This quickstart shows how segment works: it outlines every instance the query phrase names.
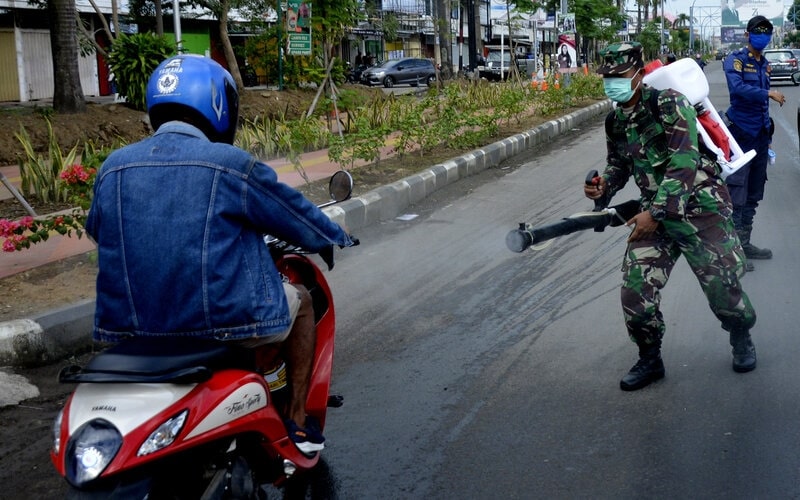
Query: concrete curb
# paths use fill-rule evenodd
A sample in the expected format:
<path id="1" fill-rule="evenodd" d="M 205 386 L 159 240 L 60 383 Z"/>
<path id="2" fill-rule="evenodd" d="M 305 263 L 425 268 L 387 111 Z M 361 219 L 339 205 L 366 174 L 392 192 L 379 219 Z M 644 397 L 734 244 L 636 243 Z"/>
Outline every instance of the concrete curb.
<path id="1" fill-rule="evenodd" d="M 398 216 L 407 208 L 448 185 L 499 164 L 505 160 L 547 142 L 557 136 L 568 133 L 577 126 L 611 110 L 611 101 L 605 100 L 565 116 L 545 123 L 533 129 L 502 140 L 431 167 L 426 170 L 347 201 L 324 209 L 331 218 L 356 233 L 363 227 Z M 34 318 L 0 322 L 0 366 L 33 366 L 51 362 L 88 351 L 92 348 L 91 332 L 93 324 L 94 300 L 90 299 L 59 309 L 50 311 Z"/>

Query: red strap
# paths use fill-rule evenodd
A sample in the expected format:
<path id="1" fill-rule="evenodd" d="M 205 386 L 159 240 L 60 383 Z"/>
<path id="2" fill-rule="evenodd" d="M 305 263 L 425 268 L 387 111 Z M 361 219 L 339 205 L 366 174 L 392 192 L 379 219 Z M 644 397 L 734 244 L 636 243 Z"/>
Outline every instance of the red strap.
<path id="1" fill-rule="evenodd" d="M 663 66 L 663 64 L 659 59 L 655 59 L 646 65 L 644 69 L 644 73 L 645 75 L 649 74 Z"/>
<path id="2" fill-rule="evenodd" d="M 731 154 L 730 149 L 729 138 L 718 122 L 714 120 L 710 112 L 707 111 L 697 117 L 714 144 L 722 150 L 726 161 L 730 161 Z"/>

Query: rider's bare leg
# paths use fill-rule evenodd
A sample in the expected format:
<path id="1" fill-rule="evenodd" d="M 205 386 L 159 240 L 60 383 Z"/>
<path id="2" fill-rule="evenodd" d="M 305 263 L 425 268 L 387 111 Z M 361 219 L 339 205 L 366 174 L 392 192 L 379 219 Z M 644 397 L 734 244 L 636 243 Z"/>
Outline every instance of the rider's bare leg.
<path id="1" fill-rule="evenodd" d="M 305 427 L 306 412 L 305 405 L 308 394 L 316 344 L 316 332 L 312 300 L 310 295 L 306 288 L 301 285 L 295 285 L 300 293 L 300 307 L 292 329 L 284 343 L 284 356 L 287 367 L 291 398 L 287 417 L 294 421 L 298 426 Z"/>

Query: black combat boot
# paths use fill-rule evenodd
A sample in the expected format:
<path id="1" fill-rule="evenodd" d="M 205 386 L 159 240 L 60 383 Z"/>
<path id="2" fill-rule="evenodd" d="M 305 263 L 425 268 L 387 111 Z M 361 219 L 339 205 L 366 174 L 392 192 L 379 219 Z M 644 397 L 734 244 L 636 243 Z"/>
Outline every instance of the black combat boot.
<path id="1" fill-rule="evenodd" d="M 620 381 L 620 388 L 625 391 L 632 391 L 640 389 L 665 376 L 665 371 L 662 359 L 660 353 L 660 344 L 654 346 L 640 347 L 639 352 L 640 359 Z"/>
<path id="2" fill-rule="evenodd" d="M 738 230 L 737 233 L 740 239 L 745 255 L 749 259 L 772 259 L 772 253 L 770 249 L 757 247 L 750 242 L 750 240 L 752 229 L 752 225 L 747 225 Z M 753 269 L 748 269 L 749 271 Z"/>
<path id="3" fill-rule="evenodd" d="M 733 357 L 732 366 L 734 371 L 740 373 L 745 373 L 756 369 L 756 351 L 748 330 L 742 331 L 730 331 L 730 343 L 733 348 L 732 351 Z"/>

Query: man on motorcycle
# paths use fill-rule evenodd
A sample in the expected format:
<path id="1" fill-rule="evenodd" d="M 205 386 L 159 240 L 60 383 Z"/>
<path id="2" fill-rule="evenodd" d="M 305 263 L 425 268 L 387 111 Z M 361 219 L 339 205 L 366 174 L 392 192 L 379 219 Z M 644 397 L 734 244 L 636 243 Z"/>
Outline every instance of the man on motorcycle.
<path id="1" fill-rule="evenodd" d="M 245 151 L 233 146 L 238 118 L 239 93 L 231 75 L 212 59 L 193 55 L 177 55 L 161 63 L 150 78 L 147 88 L 147 110 L 155 135 L 111 153 L 99 171 L 86 227 L 97 244 L 99 265 L 94 334 L 95 340 L 115 342 L 129 336 L 156 336 L 177 335 L 233 341 L 252 347 L 281 341 L 291 388 L 291 398 L 285 417 L 287 430 L 298 448 L 307 454 L 322 449 L 324 440 L 318 425 L 304 413 L 316 341 L 314 316 L 309 291 L 283 281 L 262 238 L 267 233 L 313 252 L 335 245 L 348 246 L 354 244 L 349 235 L 299 192 L 279 182 L 275 171 Z"/>

